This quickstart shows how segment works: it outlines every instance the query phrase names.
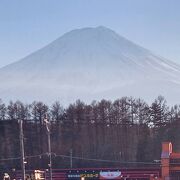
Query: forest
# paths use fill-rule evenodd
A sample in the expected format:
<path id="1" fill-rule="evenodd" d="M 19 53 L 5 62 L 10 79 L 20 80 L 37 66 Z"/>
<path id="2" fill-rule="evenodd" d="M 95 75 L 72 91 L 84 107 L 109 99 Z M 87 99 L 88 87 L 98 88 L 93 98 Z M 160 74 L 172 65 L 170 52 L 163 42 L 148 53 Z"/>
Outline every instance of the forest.
<path id="1" fill-rule="evenodd" d="M 94 101 L 89 105 L 79 100 L 64 108 L 60 102 L 54 102 L 51 106 L 43 103 L 35 101 L 30 104 L 25 104 L 19 101 L 14 102 L 10 101 L 7 105 L 0 99 L 0 169 L 20 169 L 20 161 L 21 157 L 20 148 L 20 137 L 19 120 L 23 121 L 24 140 L 25 152 L 26 169 L 48 168 L 49 158 L 48 150 L 47 131 L 44 119 L 47 118 L 50 122 L 52 157 L 52 168 L 89 167 L 112 167 L 145 166 L 154 166 L 159 163 L 161 152 L 161 143 L 164 141 L 172 141 L 175 151 L 180 151 L 180 105 L 168 106 L 164 97 L 158 96 L 150 105 L 143 100 L 130 97 L 125 97 L 112 101 L 108 100 Z"/>

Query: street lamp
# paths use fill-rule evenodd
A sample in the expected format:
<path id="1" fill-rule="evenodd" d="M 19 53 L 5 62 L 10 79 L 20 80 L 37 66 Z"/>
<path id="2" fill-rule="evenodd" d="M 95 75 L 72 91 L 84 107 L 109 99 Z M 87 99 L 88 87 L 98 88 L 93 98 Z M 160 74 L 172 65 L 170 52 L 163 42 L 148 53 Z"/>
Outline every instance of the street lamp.
<path id="1" fill-rule="evenodd" d="M 52 158 L 51 145 L 51 141 L 50 132 L 51 134 L 50 129 L 50 121 L 48 121 L 47 114 L 44 120 L 44 122 L 46 126 L 48 141 L 48 150 L 49 162 L 48 167 L 49 165 L 50 176 L 50 180 L 52 180 Z"/>

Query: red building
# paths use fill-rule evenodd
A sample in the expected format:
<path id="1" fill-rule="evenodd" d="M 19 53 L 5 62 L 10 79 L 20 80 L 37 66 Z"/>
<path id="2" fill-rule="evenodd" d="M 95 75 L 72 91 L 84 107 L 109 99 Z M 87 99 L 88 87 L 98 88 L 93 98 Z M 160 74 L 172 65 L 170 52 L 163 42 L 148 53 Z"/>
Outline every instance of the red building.
<path id="1" fill-rule="evenodd" d="M 180 153 L 173 152 L 172 143 L 170 142 L 164 142 L 162 145 L 161 163 L 161 176 L 162 180 L 180 180 Z"/>

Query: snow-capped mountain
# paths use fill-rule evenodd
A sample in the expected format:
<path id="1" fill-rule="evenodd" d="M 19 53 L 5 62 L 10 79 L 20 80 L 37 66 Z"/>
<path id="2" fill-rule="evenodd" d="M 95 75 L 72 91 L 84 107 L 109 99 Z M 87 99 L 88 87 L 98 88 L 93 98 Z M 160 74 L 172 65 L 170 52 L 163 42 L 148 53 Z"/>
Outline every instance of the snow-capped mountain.
<path id="1" fill-rule="evenodd" d="M 30 102 L 34 100 L 41 100 L 45 102 L 52 102 L 59 99 L 64 105 L 79 99 L 88 102 L 105 98 L 108 99 L 115 99 L 124 96 L 129 96 L 140 97 L 148 101 L 154 100 L 159 95 L 163 95 L 171 103 L 180 103 L 180 66 L 170 61 L 155 55 L 151 52 L 118 35 L 116 32 L 104 27 L 99 27 L 95 28 L 86 28 L 74 30 L 65 34 L 47 46 L 12 64 L 0 69 L 0 97 L 5 101 L 18 99 L 24 102 Z"/>

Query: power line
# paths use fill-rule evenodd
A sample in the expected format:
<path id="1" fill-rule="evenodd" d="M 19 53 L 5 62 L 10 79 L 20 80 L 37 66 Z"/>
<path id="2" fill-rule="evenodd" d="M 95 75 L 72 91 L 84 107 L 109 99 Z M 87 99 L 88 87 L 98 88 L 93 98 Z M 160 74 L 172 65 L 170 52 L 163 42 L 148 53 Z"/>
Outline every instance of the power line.
<path id="1" fill-rule="evenodd" d="M 22 158 L 20 157 L 10 157 L 8 158 L 4 158 L 0 159 L 0 161 L 8 161 L 15 160 L 19 160 Z M 44 155 L 48 155 L 48 153 L 42 153 L 44 154 L 33 155 L 29 156 L 25 156 L 24 160 L 25 159 L 28 159 L 38 157 L 42 157 Z"/>
<path id="2" fill-rule="evenodd" d="M 11 157 L 13 158 L 9 157 L 11 158 L 6 158 L 0 159 L 0 161 L 7 161 L 16 160 L 20 160 L 22 158 L 20 157 Z"/>
<path id="3" fill-rule="evenodd" d="M 25 159 L 28 159 L 38 157 L 40 158 L 45 155 L 48 155 L 48 153 L 44 153 L 36 155 L 25 156 Z"/>
<path id="4" fill-rule="evenodd" d="M 121 162 L 123 161 L 110 160 L 104 159 L 86 158 L 77 156 L 70 156 L 61 154 L 61 155 L 59 154 L 53 153 L 51 154 L 55 156 L 53 157 L 58 157 L 69 158 L 83 160 L 93 161 L 106 162 L 112 162 L 117 163 L 128 164 L 132 163 L 130 164 L 134 163 L 132 164 L 159 164 L 161 163 L 149 162 L 141 162 L 129 161 L 123 162 L 125 161 Z M 45 155 L 49 156 L 47 155 L 50 153 L 45 153 L 41 154 L 28 156 L 25 156 L 25 159 L 28 159 L 37 157 L 41 157 Z M 0 159 L 0 161 L 11 160 L 16 160 L 22 158 L 20 157 L 16 157 L 12 158 Z"/>
<path id="5" fill-rule="evenodd" d="M 104 159 L 88 158 L 76 156 L 66 155 L 61 154 L 51 153 L 55 157 L 60 157 L 64 158 L 84 160 L 89 161 L 104 162 L 120 163 L 121 164 L 136 164 L 151 165 L 159 165 L 162 163 L 158 162 L 150 162 L 140 161 L 142 162 L 136 161 L 138 162 L 134 161 L 125 161 L 127 162 L 123 161 L 111 160 Z M 25 156 L 25 159 L 28 159 L 37 157 L 41 158 L 41 157 L 46 155 L 47 157 L 49 153 L 43 153 L 41 154 L 35 155 Z M 12 157 L 8 158 L 0 159 L 0 161 L 4 161 L 19 160 L 22 158 L 20 157 Z M 178 163 L 169 163 L 172 165 L 179 165 L 180 163 L 176 162 Z"/>
<path id="6" fill-rule="evenodd" d="M 125 162 L 123 161 L 124 162 L 120 161 L 112 160 L 102 159 L 88 158 L 81 157 L 75 156 L 61 155 L 54 154 L 56 155 L 54 156 L 60 157 L 69 158 L 83 160 L 91 161 L 106 162 L 118 163 L 125 164 L 150 164 L 148 165 L 152 164 L 150 165 L 154 164 L 152 165 L 156 164 L 157 165 L 161 163 L 149 162 L 142 162 L 128 161 Z"/>

